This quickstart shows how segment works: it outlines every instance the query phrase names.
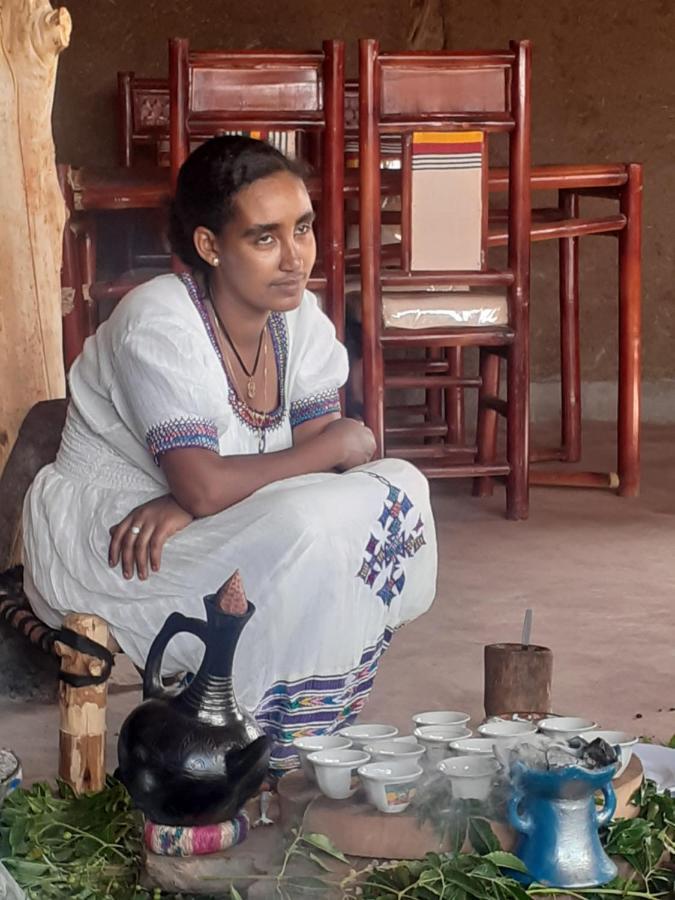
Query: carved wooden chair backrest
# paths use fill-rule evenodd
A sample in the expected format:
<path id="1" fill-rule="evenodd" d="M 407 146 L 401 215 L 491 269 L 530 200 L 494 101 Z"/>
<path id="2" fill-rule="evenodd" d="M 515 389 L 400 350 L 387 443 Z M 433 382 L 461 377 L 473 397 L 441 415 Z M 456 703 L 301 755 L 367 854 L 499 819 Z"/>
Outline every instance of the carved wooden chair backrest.
<path id="1" fill-rule="evenodd" d="M 119 166 L 130 167 L 143 158 L 156 164 L 160 162 L 160 153 L 162 145 L 167 146 L 169 134 L 169 88 L 168 79 L 137 77 L 134 72 L 118 72 L 117 112 L 118 116 L 118 148 Z"/>
<path id="2" fill-rule="evenodd" d="M 170 100 L 170 165 L 174 184 L 180 167 L 190 151 L 191 142 L 202 141 L 219 133 L 234 132 L 259 133 L 290 154 L 307 158 L 320 168 L 319 188 L 315 196 L 318 207 L 319 278 L 314 279 L 315 286 L 325 285 L 324 307 L 342 334 L 344 315 L 344 45 L 341 41 L 325 41 L 319 52 L 265 51 L 191 51 L 187 39 L 176 38 L 169 41 Z"/>

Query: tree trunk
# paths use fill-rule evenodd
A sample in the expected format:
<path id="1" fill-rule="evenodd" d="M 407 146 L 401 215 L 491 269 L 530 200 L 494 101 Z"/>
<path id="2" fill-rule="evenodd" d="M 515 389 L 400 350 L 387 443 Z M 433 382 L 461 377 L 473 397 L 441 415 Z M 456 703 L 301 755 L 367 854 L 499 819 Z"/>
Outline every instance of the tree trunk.
<path id="1" fill-rule="evenodd" d="M 37 401 L 65 396 L 62 342 L 60 273 L 65 207 L 57 180 L 51 118 L 58 55 L 69 43 L 72 22 L 66 9 L 53 9 L 48 0 L 0 0 L 0 196 L 3 202 L 0 229 L 0 472 L 5 463 L 24 417 Z"/>

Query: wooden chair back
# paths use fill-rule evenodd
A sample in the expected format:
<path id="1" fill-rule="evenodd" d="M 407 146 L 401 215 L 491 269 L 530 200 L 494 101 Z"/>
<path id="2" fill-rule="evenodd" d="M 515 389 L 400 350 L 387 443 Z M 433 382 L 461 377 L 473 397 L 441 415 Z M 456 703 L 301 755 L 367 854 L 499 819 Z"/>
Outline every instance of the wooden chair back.
<path id="1" fill-rule="evenodd" d="M 527 424 L 529 381 L 529 344 L 528 325 L 530 236 L 530 42 L 512 43 L 507 51 L 457 51 L 381 53 L 377 40 L 361 40 L 359 50 L 359 103 L 360 245 L 366 422 L 373 428 L 380 451 L 384 453 L 384 393 L 386 384 L 409 387 L 431 385 L 432 377 L 385 378 L 384 347 L 453 348 L 476 346 L 507 357 L 508 398 L 506 403 L 484 393 L 485 380 L 443 374 L 435 378 L 434 386 L 452 390 L 478 386 L 482 399 L 507 415 L 507 501 L 512 518 L 527 514 Z M 462 325 L 461 319 L 438 327 L 395 327 L 383 320 L 383 294 L 394 291 L 419 292 L 422 309 L 426 292 L 461 288 L 506 291 L 507 322 Z M 506 261 L 491 267 L 488 258 L 488 140 L 498 134 L 508 135 L 508 243 Z M 386 267 L 383 260 L 381 193 L 382 141 L 396 135 L 401 141 L 401 242 Z M 431 445 L 416 448 L 413 459 L 434 455 L 440 448 Z M 461 473 L 444 464 L 429 468 L 444 478 Z M 424 212 L 432 219 L 433 228 L 420 239 Z M 484 475 L 488 472 L 474 463 L 464 474 Z M 462 199 L 473 207 L 469 216 L 457 206 Z M 438 192 L 433 195 L 431 175 L 438 176 Z M 440 372 L 448 372 L 446 362 L 438 363 Z"/>
<path id="2" fill-rule="evenodd" d="M 118 122 L 118 147 L 119 165 L 128 168 L 137 163 L 140 156 L 155 164 L 160 164 L 160 147 L 168 141 L 169 133 L 169 79 L 137 77 L 133 71 L 118 72 L 118 93 L 117 100 Z"/>
<path id="3" fill-rule="evenodd" d="M 324 41 L 321 52 L 263 51 L 191 51 L 187 39 L 177 38 L 169 41 L 170 99 L 170 161 L 173 184 L 194 140 L 201 141 L 220 133 L 236 131 L 287 134 L 303 146 L 296 155 L 312 157 L 321 165 L 318 218 L 319 261 L 310 286 L 325 291 L 325 309 L 336 325 L 339 335 L 344 334 L 344 43 L 337 41 Z"/>
<path id="4" fill-rule="evenodd" d="M 407 284 L 424 286 L 444 275 L 443 269 L 414 271 L 413 246 L 415 240 L 412 233 L 414 157 L 421 141 L 467 141 L 468 153 L 480 154 L 481 185 L 480 250 L 471 283 L 510 286 L 527 278 L 529 258 L 530 160 L 530 108 L 527 87 L 529 76 L 529 43 L 512 44 L 509 51 L 463 52 L 419 52 L 380 54 L 376 40 L 361 41 L 360 80 L 360 149 L 362 225 L 361 240 L 368 240 L 362 260 L 368 271 L 366 279 L 375 282 L 379 273 L 378 219 L 380 204 L 381 137 L 394 134 L 402 136 L 401 190 L 402 194 L 400 274 Z M 490 133 L 509 133 L 509 242 L 508 267 L 501 271 L 487 271 L 487 158 L 484 146 Z M 464 284 L 459 272 L 442 280 L 448 284 Z M 454 214 L 448 209 L 448 220 Z"/>

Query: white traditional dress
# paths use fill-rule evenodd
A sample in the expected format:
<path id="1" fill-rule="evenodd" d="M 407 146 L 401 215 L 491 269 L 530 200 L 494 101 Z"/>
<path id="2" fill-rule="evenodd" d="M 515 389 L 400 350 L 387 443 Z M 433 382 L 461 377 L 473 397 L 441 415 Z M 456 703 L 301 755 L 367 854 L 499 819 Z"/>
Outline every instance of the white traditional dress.
<path id="1" fill-rule="evenodd" d="M 353 719 L 363 707 L 381 657 L 397 627 L 423 613 L 433 601 L 436 583 L 436 539 L 426 479 L 409 463 L 387 458 L 340 474 L 310 474 L 273 483 L 217 515 L 194 521 L 165 544 L 160 570 L 145 581 L 123 579 L 120 567 L 108 567 L 109 529 L 140 504 L 169 491 L 158 461 L 164 452 L 177 447 L 203 447 L 223 455 L 267 453 L 291 447 L 294 425 L 339 409 L 338 390 L 347 378 L 347 355 L 313 295 L 307 291 L 298 310 L 270 315 L 269 326 L 279 379 L 279 406 L 260 424 L 230 384 L 199 288 L 190 276 L 165 275 L 131 292 L 87 343 L 71 371 L 69 412 L 57 460 L 38 473 L 24 505 L 25 589 L 38 615 L 57 626 L 67 612 L 94 613 L 107 620 L 118 643 L 136 664 L 143 667 L 150 644 L 173 610 L 204 619 L 202 597 L 216 590 L 237 567 L 256 613 L 244 630 L 235 659 L 234 686 L 240 702 L 253 711 L 273 740 L 273 767 L 279 771 L 297 764 L 291 741 L 298 736 L 334 731 Z M 192 635 L 181 635 L 170 643 L 165 658 L 167 671 L 197 671 L 204 648 Z"/>

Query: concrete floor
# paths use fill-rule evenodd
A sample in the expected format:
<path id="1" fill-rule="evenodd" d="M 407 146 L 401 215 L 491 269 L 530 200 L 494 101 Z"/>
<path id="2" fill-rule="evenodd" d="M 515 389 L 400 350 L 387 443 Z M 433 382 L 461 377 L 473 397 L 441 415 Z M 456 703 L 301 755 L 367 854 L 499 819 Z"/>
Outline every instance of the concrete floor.
<path id="1" fill-rule="evenodd" d="M 621 500 L 610 492 L 536 488 L 532 491 L 530 520 L 525 523 L 510 523 L 503 518 L 503 492 L 497 489 L 494 499 L 481 501 L 471 498 L 467 482 L 433 483 L 433 495 L 441 555 L 438 596 L 430 612 L 398 634 L 384 660 L 363 720 L 390 722 L 407 734 L 410 714 L 429 707 L 470 711 L 475 724 L 482 718 L 483 645 L 501 641 L 518 641 L 525 608 L 534 609 L 533 641 L 549 646 L 554 652 L 554 711 L 590 717 L 604 725 L 667 742 L 675 730 L 675 427 L 650 426 L 644 432 L 642 496 L 638 501 Z M 22 757 L 26 780 L 52 779 L 56 775 L 58 712 L 56 707 L 1 702 L 0 707 L 0 746 L 10 746 Z M 138 676 L 125 659 L 117 663 L 109 704 L 109 767 L 114 769 L 116 735 L 123 718 L 139 699 Z M 592 425 L 585 428 L 585 467 L 615 469 L 612 433 L 607 426 Z"/>

